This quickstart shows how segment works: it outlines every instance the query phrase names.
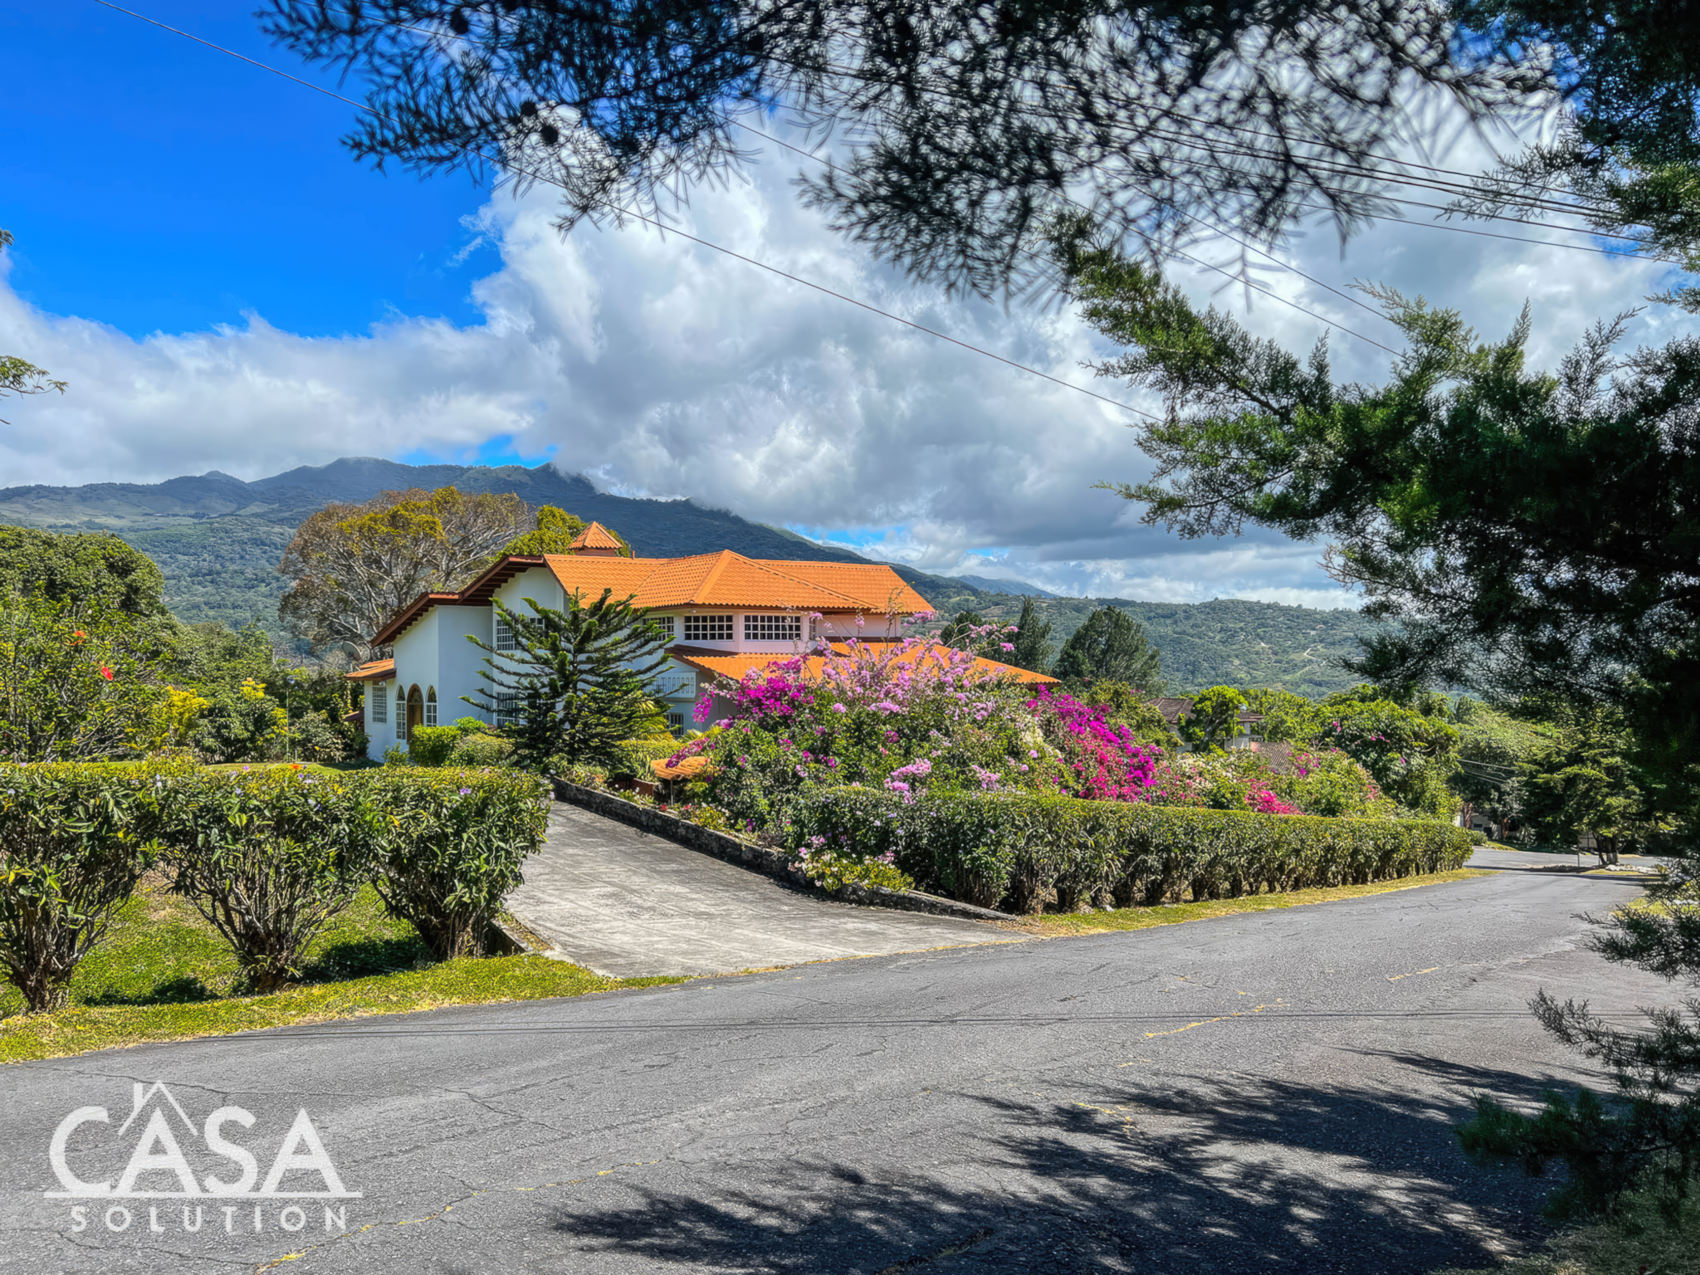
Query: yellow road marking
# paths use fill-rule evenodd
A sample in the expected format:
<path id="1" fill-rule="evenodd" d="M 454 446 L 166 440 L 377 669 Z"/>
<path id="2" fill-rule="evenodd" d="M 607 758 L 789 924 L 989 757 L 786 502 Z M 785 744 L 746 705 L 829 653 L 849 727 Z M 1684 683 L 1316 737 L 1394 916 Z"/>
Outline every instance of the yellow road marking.
<path id="1" fill-rule="evenodd" d="M 1232 1013 L 1196 1021 L 1181 1027 L 1165 1031 L 1144 1033 L 1145 1038 L 1149 1039 L 1180 1034 L 1198 1027 L 1239 1017 L 1258 1014 L 1266 1009 L 1284 1006 L 1286 1002 L 1279 997 L 1275 1002 L 1260 1004 L 1246 1011 L 1237 1011 Z"/>
<path id="2" fill-rule="evenodd" d="M 1436 966 L 1421 970 L 1388 976 L 1386 981 L 1391 982 L 1418 975 L 1422 975 L 1436 971 L 1442 967 Z"/>

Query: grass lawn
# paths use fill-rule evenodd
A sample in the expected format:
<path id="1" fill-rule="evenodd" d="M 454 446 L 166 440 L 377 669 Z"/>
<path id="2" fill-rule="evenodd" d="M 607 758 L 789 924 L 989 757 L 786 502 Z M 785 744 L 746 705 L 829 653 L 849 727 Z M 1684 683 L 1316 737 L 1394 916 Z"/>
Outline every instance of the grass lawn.
<path id="1" fill-rule="evenodd" d="M 1693 1190 L 1681 1209 L 1675 1229 L 1667 1224 L 1650 1195 L 1636 1194 L 1627 1195 L 1622 1215 L 1610 1221 L 1564 1230 L 1548 1241 L 1542 1253 L 1514 1260 L 1497 1267 L 1466 1271 L 1450 1269 L 1436 1275 L 1661 1275 L 1692 1275 L 1700 1266 L 1700 1191 Z"/>
<path id="2" fill-rule="evenodd" d="M 1201 919 L 1348 899 L 1491 875 L 1487 870 L 1468 868 L 1372 883 L 1246 896 L 1234 899 L 1211 900 L 1073 914 L 1047 914 L 1021 922 L 1020 929 L 1052 937 L 1091 933 L 1134 930 Z"/>
<path id="3" fill-rule="evenodd" d="M 266 996 L 236 996 L 237 964 L 219 937 L 184 900 L 168 894 L 161 879 L 149 877 L 125 907 L 102 944 L 83 961 L 71 983 L 71 1005 L 55 1014 L 24 1015 L 21 995 L 8 983 L 0 982 L 0 1063 L 59 1057 L 100 1049 L 376 1014 L 409 1012 L 443 1006 L 573 996 L 618 988 L 680 981 L 666 978 L 622 980 L 603 977 L 581 967 L 532 955 L 434 962 L 409 925 L 387 918 L 369 886 L 321 935 L 312 948 L 302 985 Z"/>

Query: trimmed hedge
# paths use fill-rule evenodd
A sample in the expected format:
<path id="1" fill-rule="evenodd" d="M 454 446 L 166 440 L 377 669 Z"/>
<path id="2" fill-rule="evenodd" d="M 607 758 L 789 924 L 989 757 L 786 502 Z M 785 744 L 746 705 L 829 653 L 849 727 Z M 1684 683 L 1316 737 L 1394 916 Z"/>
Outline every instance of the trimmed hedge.
<path id="1" fill-rule="evenodd" d="M 0 765 L 0 962 L 33 1013 L 62 1007 L 75 968 L 100 939 L 155 857 L 153 803 L 157 787 L 185 768 L 181 765 L 51 763 L 35 765 Z"/>
<path id="2" fill-rule="evenodd" d="M 897 866 L 915 879 L 918 887 L 981 906 L 1037 912 L 1054 891 L 1057 909 L 1070 912 L 1086 901 L 1130 906 L 1369 882 L 1458 868 L 1469 858 L 1473 842 L 1461 828 L 1424 821 L 1383 821 L 1275 815 L 1026 795 L 953 792 L 921 795 L 908 804 L 895 794 L 855 788 L 827 788 L 808 791 L 791 808 L 792 845 L 815 844 L 868 859 L 892 852 Z"/>
<path id="3" fill-rule="evenodd" d="M 520 865 L 541 843 L 547 819 L 547 795 L 539 778 L 519 771 L 389 768 L 340 773 L 293 766 L 211 769 L 172 761 L 158 764 L 0 765 L 0 963 L 33 1011 L 58 1007 L 77 963 L 95 945 L 146 869 L 158 861 L 181 892 L 229 943 L 253 988 L 264 991 L 296 979 L 307 944 L 367 880 L 372 883 L 392 913 L 411 922 L 431 949 L 444 957 L 480 952 L 505 896 L 520 881 Z"/>
<path id="4" fill-rule="evenodd" d="M 540 846 L 546 827 L 550 791 L 539 777 L 520 770 L 422 771 L 387 768 L 356 775 L 369 807 L 388 816 L 378 822 L 372 882 L 390 913 L 411 923 L 434 954 L 443 959 L 484 953 L 486 939 L 507 894 L 521 883 L 521 863 Z"/>
<path id="5" fill-rule="evenodd" d="M 236 770 L 194 770 L 161 784 L 157 798 L 157 833 L 174 892 L 183 895 L 230 946 L 248 984 L 259 993 L 273 991 L 298 979 L 307 947 L 329 921 L 345 908 L 371 872 L 378 811 L 369 808 L 352 776 L 289 765 Z"/>

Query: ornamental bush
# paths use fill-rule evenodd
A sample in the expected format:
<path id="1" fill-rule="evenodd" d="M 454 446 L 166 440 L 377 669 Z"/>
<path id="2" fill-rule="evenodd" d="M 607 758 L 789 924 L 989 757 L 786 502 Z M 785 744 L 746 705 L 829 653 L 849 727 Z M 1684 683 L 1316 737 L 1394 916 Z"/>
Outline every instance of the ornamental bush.
<path id="1" fill-rule="evenodd" d="M 548 788 L 536 775 L 520 770 L 427 770 L 386 768 L 350 775 L 351 786 L 375 815 L 372 881 L 390 914 L 410 922 L 433 953 L 442 959 L 484 954 L 487 936 L 507 894 L 520 883 L 522 861 L 538 849 L 547 826 Z"/>
<path id="2" fill-rule="evenodd" d="M 655 778 L 651 764 L 656 761 L 664 761 L 680 751 L 680 744 L 671 738 L 661 739 L 635 739 L 623 741 L 615 746 L 613 755 L 607 763 L 606 772 L 609 777 L 616 778 L 651 780 Z"/>
<path id="3" fill-rule="evenodd" d="M 172 875 L 172 889 L 185 897 L 231 946 L 248 986 L 259 992 L 272 991 L 298 979 L 306 948 L 329 920 L 346 907 L 372 869 L 374 814 L 352 776 L 310 771 L 296 764 L 229 771 L 198 769 L 171 776 L 158 801 L 158 829 L 163 861 Z"/>
<path id="4" fill-rule="evenodd" d="M 64 1005 L 70 980 L 78 964 L 100 940 L 154 857 L 153 816 L 157 788 L 182 765 L 56 763 L 36 765 L 0 765 L 0 959 L 31 1012 L 51 1011 Z"/>
<path id="5" fill-rule="evenodd" d="M 408 757 L 412 765 L 424 767 L 440 767 L 448 764 L 451 755 L 462 738 L 462 732 L 454 725 L 438 726 L 416 726 L 410 731 L 408 741 Z"/>
<path id="6" fill-rule="evenodd" d="M 1054 895 L 1058 908 L 1070 910 L 1089 900 L 1127 906 L 1376 881 L 1460 867 L 1470 855 L 1471 839 L 1463 829 L 1427 821 L 1338 819 L 1096 801 L 1013 793 L 931 792 L 908 799 L 862 788 L 813 789 L 792 808 L 791 843 L 872 860 L 886 857 L 922 888 L 982 906 L 1032 912 Z"/>

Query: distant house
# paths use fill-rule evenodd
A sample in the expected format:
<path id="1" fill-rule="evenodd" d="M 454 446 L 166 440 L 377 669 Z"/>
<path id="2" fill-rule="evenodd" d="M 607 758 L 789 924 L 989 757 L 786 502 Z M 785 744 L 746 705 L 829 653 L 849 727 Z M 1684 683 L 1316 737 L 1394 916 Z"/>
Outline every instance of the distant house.
<path id="1" fill-rule="evenodd" d="M 1260 727 L 1266 719 L 1264 715 L 1250 710 L 1242 710 L 1237 714 L 1235 732 L 1226 745 L 1229 749 L 1243 749 L 1258 750 L 1261 744 Z M 1195 701 L 1192 697 L 1161 697 L 1151 702 L 1171 728 L 1178 730 L 1180 722 L 1192 713 Z"/>
<path id="2" fill-rule="evenodd" d="M 752 670 L 807 653 L 806 668 L 819 668 L 819 643 L 897 642 L 902 619 L 933 608 L 892 570 L 885 565 L 752 559 L 732 551 L 665 559 L 624 557 L 619 540 L 593 522 L 563 555 L 505 556 L 460 591 L 424 593 L 399 611 L 372 638 L 374 648 L 391 647 L 393 656 L 361 665 L 348 675 L 365 689 L 363 720 L 371 757 L 380 758 L 392 745 L 406 746 L 412 730 L 469 716 L 486 718 L 462 697 L 478 697 L 489 685 L 478 676 L 487 656 L 468 637 L 501 651 L 514 650 L 514 635 L 493 609 L 497 599 L 512 611 L 524 610 L 526 597 L 545 607 L 564 609 L 568 595 L 592 602 L 607 589 L 647 610 L 674 635 L 658 685 L 664 711 L 675 730 L 692 724 L 695 701 L 721 677 L 739 679 Z M 987 674 L 1029 682 L 1053 682 L 1050 678 L 984 659 L 975 662 Z M 715 701 L 711 721 L 725 715 L 728 706 Z"/>

